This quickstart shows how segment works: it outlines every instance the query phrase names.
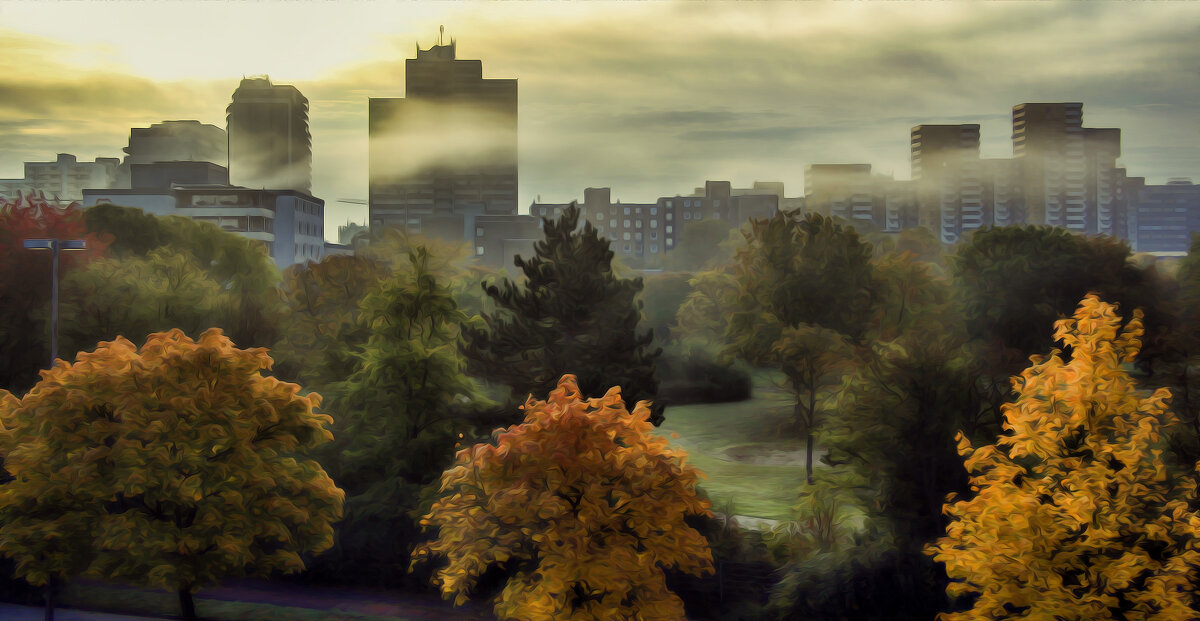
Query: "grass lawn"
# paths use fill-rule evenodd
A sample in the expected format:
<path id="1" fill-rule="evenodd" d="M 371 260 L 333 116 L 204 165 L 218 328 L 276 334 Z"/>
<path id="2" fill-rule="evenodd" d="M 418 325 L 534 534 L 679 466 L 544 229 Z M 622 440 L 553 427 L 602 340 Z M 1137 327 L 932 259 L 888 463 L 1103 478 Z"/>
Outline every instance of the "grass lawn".
<path id="1" fill-rule="evenodd" d="M 715 511 L 726 512 L 726 503 L 731 503 L 730 514 L 782 520 L 791 519 L 798 490 L 804 481 L 804 443 L 802 439 L 781 438 L 777 430 L 793 406 L 790 396 L 773 385 L 773 375 L 758 372 L 754 378 L 754 399 L 732 403 L 673 406 L 666 409 L 664 422 L 655 432 L 669 439 L 672 445 L 684 448 L 688 454 L 688 460 L 708 476 L 700 481 L 713 503 Z M 813 462 L 821 456 L 818 448 Z M 677 433 L 680 438 L 671 438 L 670 433 Z"/>
<path id="2" fill-rule="evenodd" d="M 160 591 L 92 584 L 69 583 L 59 595 L 57 603 L 60 607 L 154 617 L 179 618 L 179 603 L 177 595 Z M 195 596 L 196 615 L 207 621 L 403 621 L 401 617 L 371 615 L 344 611 L 301 608 L 260 603 L 226 601 L 206 599 L 202 591 Z"/>

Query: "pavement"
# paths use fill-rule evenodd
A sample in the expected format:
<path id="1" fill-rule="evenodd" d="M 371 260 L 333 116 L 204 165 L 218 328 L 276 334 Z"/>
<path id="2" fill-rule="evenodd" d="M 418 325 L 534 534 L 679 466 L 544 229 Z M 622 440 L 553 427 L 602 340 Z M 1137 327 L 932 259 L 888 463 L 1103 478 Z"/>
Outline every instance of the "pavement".
<path id="1" fill-rule="evenodd" d="M 55 608 L 55 621 L 145 621 L 157 618 L 90 612 L 59 608 Z M 4 603 L 0 603 L 0 621 L 42 621 L 44 617 L 44 611 L 42 607 L 33 607 Z"/>

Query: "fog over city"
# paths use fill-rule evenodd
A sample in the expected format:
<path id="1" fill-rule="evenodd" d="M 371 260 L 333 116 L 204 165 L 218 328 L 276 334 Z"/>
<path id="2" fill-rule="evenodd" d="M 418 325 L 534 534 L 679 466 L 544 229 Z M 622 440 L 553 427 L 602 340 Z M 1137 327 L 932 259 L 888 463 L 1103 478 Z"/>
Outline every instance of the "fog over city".
<path id="1" fill-rule="evenodd" d="M 131 129 L 170 119 L 190 119 L 225 127 L 225 109 L 241 77 L 268 74 L 274 83 L 295 85 L 309 100 L 313 158 L 313 194 L 326 200 L 327 238 L 347 219 L 365 221 L 367 207 L 335 201 L 367 198 L 367 97 L 403 97 L 405 59 L 438 42 L 439 26 L 457 43 L 459 57 L 482 60 L 484 77 L 519 80 L 519 211 L 535 199 L 563 201 L 582 198 L 583 187 L 611 186 L 613 199 L 644 201 L 690 190 L 713 178 L 748 187 L 753 181 L 783 181 L 789 196 L 803 195 L 803 166 L 818 163 L 869 163 L 878 172 L 909 179 L 909 131 L 915 124 L 979 123 L 982 157 L 1011 156 L 1011 108 L 1021 102 L 1083 101 L 1085 126 L 1122 128 L 1122 164 L 1133 174 L 1159 184 L 1171 177 L 1200 177 L 1200 47 L 1195 44 L 1200 8 L 1198 3 L 587 3 L 284 3 L 280 2 L 72 3 L 0 2 L 0 177 L 19 177 L 23 161 L 51 161 L 57 152 L 73 153 L 82 160 L 120 156 Z"/>

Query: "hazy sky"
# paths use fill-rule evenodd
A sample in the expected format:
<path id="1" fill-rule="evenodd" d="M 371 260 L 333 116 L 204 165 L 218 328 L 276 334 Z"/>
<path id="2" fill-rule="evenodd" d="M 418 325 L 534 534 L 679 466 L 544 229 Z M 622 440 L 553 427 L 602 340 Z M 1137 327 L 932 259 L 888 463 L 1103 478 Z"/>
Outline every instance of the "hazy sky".
<path id="1" fill-rule="evenodd" d="M 810 163 L 871 163 L 877 171 L 909 178 L 908 145 L 910 126 L 920 123 L 980 123 L 984 157 L 1010 157 L 1011 106 L 1025 101 L 1083 101 L 1085 126 L 1123 128 L 1123 165 L 1154 184 L 1176 176 L 1200 177 L 1200 2 L 981 3 L 873 2 L 836 3 L 496 2 L 0 2 L 0 178 L 21 177 L 23 160 L 48 161 L 61 151 L 87 158 L 121 155 L 130 129 L 169 119 L 194 119 L 224 127 L 224 110 L 242 75 L 268 74 L 275 83 L 293 84 L 309 98 L 314 157 L 313 192 L 327 201 L 329 236 L 348 218 L 364 221 L 366 208 L 336 204 L 338 198 L 366 198 L 367 98 L 404 96 L 404 59 L 436 42 L 439 24 L 458 42 L 458 58 L 482 60 L 485 77 L 519 79 L 520 210 L 539 195 L 546 201 L 581 200 L 584 186 L 611 186 L 614 198 L 637 203 L 693 190 L 707 179 L 730 180 L 738 188 L 759 180 L 784 181 L 789 197 L 803 194 L 803 168 Z"/>

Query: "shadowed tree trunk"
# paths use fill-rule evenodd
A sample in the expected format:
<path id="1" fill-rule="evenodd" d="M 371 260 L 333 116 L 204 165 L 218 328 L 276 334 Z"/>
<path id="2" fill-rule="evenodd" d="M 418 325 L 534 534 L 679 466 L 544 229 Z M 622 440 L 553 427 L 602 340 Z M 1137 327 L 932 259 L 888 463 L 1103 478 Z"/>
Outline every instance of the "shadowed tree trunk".
<path id="1" fill-rule="evenodd" d="M 56 577 L 52 572 L 44 589 L 44 602 L 45 604 L 44 621 L 54 621 L 54 617 Z"/>
<path id="2" fill-rule="evenodd" d="M 179 589 L 178 593 L 179 597 L 181 612 L 181 616 L 184 621 L 197 621 L 197 619 L 192 592 L 190 587 L 184 587 Z"/>

